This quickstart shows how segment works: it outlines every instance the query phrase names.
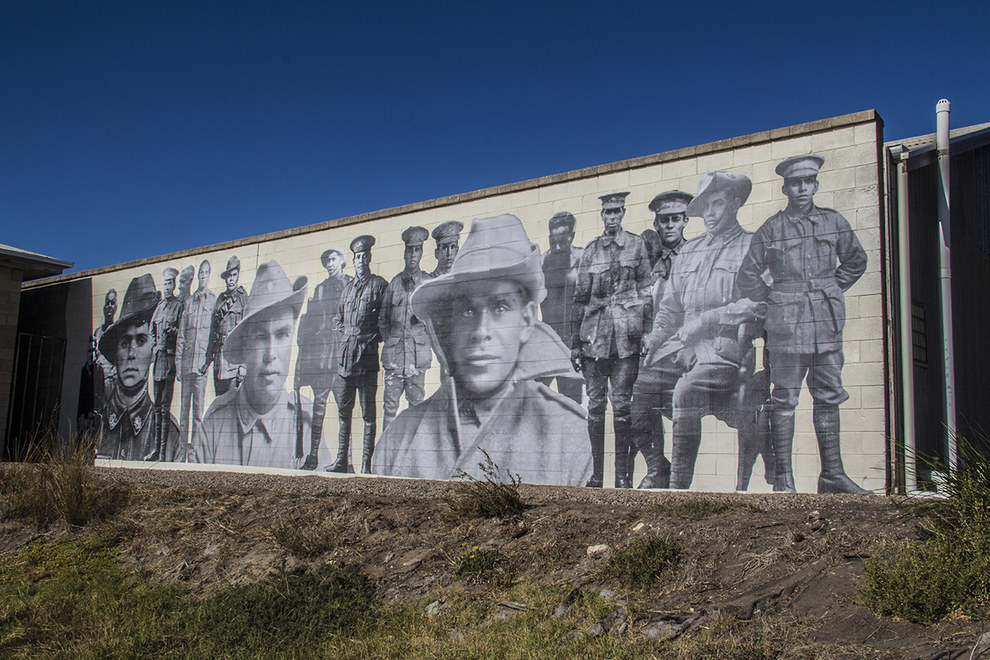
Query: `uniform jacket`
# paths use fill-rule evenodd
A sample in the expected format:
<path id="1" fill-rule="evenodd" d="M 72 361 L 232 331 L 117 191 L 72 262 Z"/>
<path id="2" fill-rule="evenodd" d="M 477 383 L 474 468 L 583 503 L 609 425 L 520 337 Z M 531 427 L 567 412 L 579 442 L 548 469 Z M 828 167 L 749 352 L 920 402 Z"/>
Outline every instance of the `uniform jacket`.
<path id="1" fill-rule="evenodd" d="M 236 377 L 238 373 L 237 365 L 230 364 L 221 354 L 223 344 L 229 334 L 242 318 L 247 301 L 247 292 L 243 287 L 239 286 L 232 291 L 226 290 L 218 296 L 215 308 L 212 316 L 210 334 L 206 357 L 206 366 L 216 360 L 219 366 L 217 370 L 221 379 L 231 379 Z"/>
<path id="2" fill-rule="evenodd" d="M 377 445 L 373 458 L 373 473 L 413 478 L 450 479 L 458 476 L 462 470 L 475 478 L 485 478 L 477 463 L 485 461 L 484 450 L 501 470 L 503 476 L 518 475 L 525 483 L 580 486 L 586 483 L 592 472 L 592 460 L 585 416 L 578 405 L 541 384 L 527 380 L 514 383 L 493 408 L 467 446 L 460 446 L 458 414 L 452 393 L 453 381 L 448 379 L 441 388 L 424 402 L 404 411 L 386 428 Z"/>
<path id="3" fill-rule="evenodd" d="M 242 386 L 230 390 L 213 401 L 194 440 L 195 461 L 207 463 L 282 468 L 300 468 L 304 459 L 295 457 L 297 424 L 301 422 L 303 437 L 310 438 L 312 423 L 310 414 L 306 412 L 312 403 L 302 395 L 297 402 L 295 395 L 282 391 L 279 400 L 267 414 L 259 415 L 250 408 Z"/>
<path id="4" fill-rule="evenodd" d="M 122 460 L 142 460 L 154 450 L 155 445 L 152 403 L 146 389 L 135 403 L 126 406 L 116 384 L 108 394 L 104 407 L 100 412 L 101 422 L 101 442 L 98 452 L 98 457 Z M 170 461 L 185 461 L 185 446 L 180 448 L 178 426 L 174 417 L 170 413 L 166 437 Z"/>
<path id="5" fill-rule="evenodd" d="M 300 318 L 297 339 L 299 350 L 295 368 L 295 382 L 297 388 L 304 385 L 330 384 L 337 371 L 337 349 L 342 337 L 336 326 L 336 316 L 344 289 L 354 278 L 342 273 L 340 277 L 329 277 L 315 287 L 312 297 L 308 300 L 306 313 Z"/>
<path id="6" fill-rule="evenodd" d="M 355 279 L 348 283 L 343 292 L 336 316 L 336 326 L 343 336 L 338 357 L 338 374 L 344 377 L 379 371 L 378 344 L 382 341 L 378 325 L 387 283 L 381 276 L 370 274 L 362 279 Z"/>
<path id="7" fill-rule="evenodd" d="M 387 370 L 400 372 L 404 376 L 415 376 L 429 369 L 432 363 L 432 353 L 427 329 L 424 323 L 414 316 L 409 302 L 412 291 L 430 276 L 420 271 L 411 276 L 403 271 L 394 277 L 386 289 L 379 320 L 379 326 L 384 342 L 381 355 L 382 366 Z"/>
<path id="8" fill-rule="evenodd" d="M 652 353 L 648 362 L 652 363 L 670 348 L 681 348 L 680 341 L 668 342 L 687 321 L 701 320 L 703 331 L 690 347 L 693 351 L 699 363 L 740 365 L 747 355 L 756 327 L 742 343 L 738 338 L 739 327 L 743 322 L 761 320 L 764 313 L 763 307 L 750 301 L 740 301 L 741 296 L 735 285 L 736 274 L 749 248 L 753 234 L 736 225 L 720 235 L 714 236 L 707 232 L 684 243 L 677 258 L 673 263 L 668 281 L 654 320 L 650 343 L 655 347 L 663 344 L 664 348 L 657 356 Z"/>
<path id="9" fill-rule="evenodd" d="M 834 210 L 813 206 L 807 217 L 793 217 L 783 210 L 770 217 L 757 231 L 739 273 L 738 286 L 743 295 L 755 300 L 768 302 L 766 326 L 769 350 L 774 351 L 807 354 L 841 350 L 845 314 L 844 293 L 864 274 L 867 263 L 867 255 L 846 219 Z M 762 277 L 767 270 L 772 281 L 769 285 Z"/>
<path id="10" fill-rule="evenodd" d="M 585 248 L 571 246 L 569 253 L 555 253 L 549 250 L 542 255 L 542 266 L 547 294 L 540 306 L 542 320 L 553 328 L 565 343 L 570 347 L 574 333 L 572 321 L 575 291 L 580 263 Z"/>
<path id="11" fill-rule="evenodd" d="M 116 367 L 101 351 L 96 350 L 96 361 L 100 369 L 96 370 L 103 375 L 105 384 L 104 391 L 109 391 L 116 379 Z M 105 327 L 101 324 L 94 329 L 93 336 L 94 345 L 98 347 L 100 339 L 105 331 Z"/>
<path id="12" fill-rule="evenodd" d="M 575 330 L 572 347 L 580 346 L 585 357 L 596 359 L 612 357 L 626 357 L 639 354 L 643 334 L 652 314 L 650 263 L 643 238 L 620 229 L 615 237 L 600 236 L 591 241 L 581 257 L 575 292 L 573 326 Z"/>
<path id="13" fill-rule="evenodd" d="M 177 337 L 181 321 L 183 306 L 182 302 L 175 296 L 169 296 L 162 299 L 156 307 L 151 319 L 152 352 L 153 356 L 152 379 L 159 381 L 170 379 L 174 379 L 176 372 L 176 355 Z"/>
<path id="14" fill-rule="evenodd" d="M 650 275 L 653 279 L 652 296 L 654 311 L 658 309 L 666 287 L 674 261 L 685 242 L 683 239 L 675 247 L 669 248 L 661 243 L 657 249 L 656 258 Z M 650 319 L 650 326 L 652 326 L 652 319 Z"/>
<path id="15" fill-rule="evenodd" d="M 180 376 L 194 372 L 200 368 L 206 360 L 213 312 L 215 308 L 217 296 L 211 290 L 207 289 L 203 291 L 196 290 L 185 302 L 176 342 L 176 366 Z"/>

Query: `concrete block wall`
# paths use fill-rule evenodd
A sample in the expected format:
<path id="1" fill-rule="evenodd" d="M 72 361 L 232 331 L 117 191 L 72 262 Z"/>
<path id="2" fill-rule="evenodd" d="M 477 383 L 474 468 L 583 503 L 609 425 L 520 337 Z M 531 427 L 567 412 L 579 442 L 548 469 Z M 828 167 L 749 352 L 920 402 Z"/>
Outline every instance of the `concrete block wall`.
<path id="1" fill-rule="evenodd" d="M 774 166 L 787 157 L 811 153 L 825 157 L 815 204 L 840 211 L 850 223 L 869 256 L 866 274 L 846 293 L 845 364 L 842 376 L 851 398 L 841 406 L 842 453 L 848 475 L 870 490 L 882 490 L 885 483 L 884 435 L 887 421 L 884 398 L 884 376 L 878 144 L 881 139 L 879 117 L 869 111 L 627 161 L 345 219 L 60 278 L 92 278 L 91 319 L 100 320 L 104 293 L 114 287 L 122 298 L 132 278 L 150 272 L 159 286 L 164 266 L 197 266 L 204 257 L 212 264 L 211 289 L 218 294 L 224 288 L 219 276 L 229 256 L 236 254 L 241 260 L 241 284 L 249 291 L 258 264 L 276 259 L 291 279 L 303 274 L 309 278 L 309 292 L 326 277 L 319 256 L 329 246 L 346 250 L 351 240 L 362 233 L 376 236 L 371 270 L 389 280 L 403 268 L 401 230 L 416 224 L 430 229 L 449 219 L 465 223 L 462 244 L 473 219 L 511 212 L 522 220 L 531 240 L 547 250 L 547 221 L 556 211 L 571 211 L 577 218 L 575 245 L 585 245 L 601 233 L 599 194 L 629 190 L 623 228 L 637 234 L 652 226 L 653 215 L 646 206 L 657 193 L 675 188 L 695 194 L 700 176 L 713 169 L 725 169 L 751 177 L 754 192 L 738 214 L 743 228 L 754 232 L 767 218 L 787 205 Z M 703 422 L 703 437 L 693 485 L 695 490 L 728 491 L 735 486 L 737 445 L 736 432 L 710 416 Z M 794 445 L 795 482 L 800 492 L 814 492 L 817 486 L 820 459 L 811 420 L 811 400 L 806 387 L 801 394 Z M 324 427 L 324 446 L 336 452 L 337 421 L 332 397 Z M 771 490 L 760 477 L 763 466 L 758 462 L 749 490 L 763 492 Z M 434 269 L 433 239 L 424 244 L 423 271 Z M 439 385 L 440 373 L 435 361 L 425 386 L 428 397 Z M 700 217 L 691 219 L 684 234 L 690 238 L 705 231 Z M 67 387 L 62 409 L 75 410 L 74 393 Z M 612 454 L 606 455 L 605 485 L 612 484 Z M 671 424 L 665 419 L 667 457 L 671 449 Z M 355 412 L 354 437 L 360 439 L 360 415 Z M 178 415 L 180 384 L 176 385 L 173 414 Z M 639 457 L 634 482 L 644 473 L 643 457 Z M 614 447 L 609 420 L 606 452 Z M 213 399 L 212 382 L 207 387 L 207 402 Z M 381 377 L 379 373 L 379 420 L 381 416 Z M 353 273 L 349 251 L 347 272 Z"/>

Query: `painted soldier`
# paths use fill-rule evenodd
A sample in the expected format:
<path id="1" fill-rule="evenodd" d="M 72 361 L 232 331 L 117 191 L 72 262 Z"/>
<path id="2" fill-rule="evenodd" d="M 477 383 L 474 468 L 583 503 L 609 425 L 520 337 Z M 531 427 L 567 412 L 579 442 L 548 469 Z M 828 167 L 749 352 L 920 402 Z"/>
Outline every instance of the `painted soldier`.
<path id="1" fill-rule="evenodd" d="M 349 468 L 352 415 L 356 399 L 359 397 L 364 425 L 362 473 L 370 473 L 376 434 L 376 398 L 378 373 L 380 366 L 378 348 L 381 339 L 379 320 L 387 284 L 384 278 L 371 273 L 370 264 L 375 237 L 363 234 L 350 243 L 356 276 L 344 289 L 335 319 L 338 330 L 343 336 L 338 357 L 338 370 L 333 387 L 339 415 L 339 431 L 338 454 L 334 463 L 327 467 L 327 471 L 344 472 Z"/>
<path id="2" fill-rule="evenodd" d="M 284 387 L 291 365 L 291 357 L 296 325 L 306 293 L 307 277 L 301 276 L 291 283 L 278 262 L 270 261 L 259 266 L 240 321 L 225 338 L 223 353 L 228 363 L 244 365 L 244 382 L 214 400 L 206 414 L 195 447 L 199 462 L 279 468 L 299 468 L 303 460 L 295 452 L 296 429 L 301 417 L 304 429 L 310 425 L 306 401 L 290 396 Z"/>
<path id="3" fill-rule="evenodd" d="M 149 323 L 159 301 L 152 275 L 147 274 L 132 279 L 125 294 L 119 318 L 102 332 L 98 346 L 100 352 L 114 367 L 115 377 L 101 412 L 100 445 L 97 454 L 101 457 L 126 460 L 142 460 L 155 450 L 155 439 L 152 400 L 148 393 L 148 379 L 152 358 L 152 338 Z M 173 451 L 172 460 L 181 460 L 183 456 L 174 454 L 182 449 L 177 441 L 178 429 L 175 420 L 169 414 L 166 426 L 167 432 L 165 445 Z"/>
<path id="4" fill-rule="evenodd" d="M 425 375 L 432 363 L 432 353 L 426 327 L 412 311 L 410 300 L 413 290 L 430 277 L 421 271 L 420 266 L 423 251 L 422 246 L 430 234 L 425 228 L 414 226 L 406 229 L 401 236 L 404 243 L 404 270 L 392 279 L 386 290 L 379 321 L 379 325 L 383 342 L 381 359 L 384 372 L 383 413 L 383 429 L 388 427 L 397 414 L 400 396 L 404 392 L 409 406 L 422 402 L 424 395 Z"/>
<path id="5" fill-rule="evenodd" d="M 306 313 L 300 318 L 297 340 L 299 349 L 294 372 L 294 390 L 299 398 L 301 387 L 308 386 L 313 392 L 312 427 L 310 441 L 310 449 L 302 468 L 310 471 L 317 467 L 327 404 L 337 372 L 337 350 L 342 337 L 336 327 L 335 319 L 344 288 L 353 278 L 344 272 L 347 261 L 346 252 L 337 248 L 329 248 L 321 254 L 321 262 L 327 273 L 327 278 L 315 287 L 312 297 L 308 300 Z M 301 458 L 303 450 L 303 430 L 301 424 L 297 429 L 296 448 L 297 456 Z"/>
<path id="6" fill-rule="evenodd" d="M 575 234 L 576 218 L 569 212 L 563 211 L 554 214 L 548 221 L 550 249 L 542 255 L 542 267 L 547 293 L 546 297 L 540 305 L 542 320 L 552 328 L 569 348 L 575 331 L 571 326 L 573 313 L 574 295 L 580 261 L 584 249 L 573 245 Z M 583 379 L 564 376 L 560 376 L 556 378 L 558 391 L 578 403 L 582 401 Z"/>
<path id="7" fill-rule="evenodd" d="M 670 487 L 684 489 L 690 487 L 701 440 L 701 419 L 707 415 L 714 415 L 738 430 L 740 447 L 758 442 L 756 410 L 742 410 L 737 395 L 741 386 L 740 373 L 756 361 L 751 340 L 763 331 L 760 325 L 766 306 L 741 297 L 735 286 L 736 272 L 749 247 L 752 234 L 742 229 L 737 220 L 738 209 L 745 203 L 752 189 L 751 179 L 743 175 L 725 171 L 714 171 L 702 175 L 697 196 L 686 206 L 688 216 L 702 216 L 707 231 L 684 244 L 672 268 L 646 345 L 648 350 L 644 364 L 651 366 L 661 361 L 666 351 L 678 350 L 676 365 L 683 369 L 672 392 L 673 442 Z"/>
<path id="8" fill-rule="evenodd" d="M 429 276 L 434 278 L 449 272 L 459 248 L 459 238 L 463 228 L 463 223 L 456 221 L 447 221 L 434 228 L 432 235 L 436 243 L 435 256 L 437 263 L 436 269 Z"/>
<path id="9" fill-rule="evenodd" d="M 213 369 L 215 392 L 217 396 L 224 394 L 240 379 L 242 372 L 238 365 L 230 363 L 221 353 L 225 339 L 242 318 L 247 300 L 247 292 L 238 283 L 241 263 L 235 254 L 228 259 L 226 270 L 221 274 L 227 289 L 218 296 L 211 322 L 210 336 L 205 360 L 199 371 L 204 376 L 210 364 L 215 364 Z"/>
<path id="10" fill-rule="evenodd" d="M 818 484 L 818 493 L 869 493 L 845 475 L 840 448 L 839 405 L 849 398 L 840 381 L 843 362 L 842 332 L 845 321 L 844 293 L 864 274 L 868 257 L 848 222 L 839 212 L 814 205 L 814 196 L 819 186 L 817 176 L 824 159 L 816 154 L 785 159 L 775 169 L 784 180 L 782 191 L 789 200 L 786 208 L 767 219 L 757 231 L 739 274 L 738 285 L 744 296 L 769 303 L 766 322 L 772 389 L 771 430 L 777 461 L 777 478 L 774 491 L 795 492 L 791 458 L 794 427 L 794 413 L 805 378 L 813 400 L 813 420 L 822 464 Z M 762 277 L 769 270 L 770 285 Z"/>
<path id="11" fill-rule="evenodd" d="M 207 378 L 198 369 L 205 361 L 209 342 L 212 319 L 217 297 L 209 288 L 211 265 L 209 261 L 204 259 L 198 268 L 198 287 L 185 302 L 176 342 L 176 358 L 177 378 L 181 384 L 180 425 L 180 438 L 182 442 L 188 444 L 191 438 L 190 427 L 190 413 L 192 420 L 192 428 L 196 428 L 203 422 L 205 395 Z"/>
<path id="12" fill-rule="evenodd" d="M 178 272 L 175 268 L 169 267 L 163 270 L 162 298 L 156 307 L 151 320 L 152 350 L 153 361 L 152 368 L 154 403 L 155 446 L 153 451 L 145 459 L 150 461 L 165 460 L 166 452 L 167 420 L 170 414 L 176 376 L 176 343 L 182 315 L 183 305 L 174 294 Z"/>
<path id="13" fill-rule="evenodd" d="M 601 487 L 603 478 L 605 414 L 608 398 L 612 400 L 616 449 L 616 487 L 632 487 L 627 464 L 633 442 L 631 424 L 632 389 L 637 377 L 642 338 L 652 316 L 650 263 L 643 238 L 622 229 L 627 192 L 601 195 L 603 233 L 587 245 L 580 262 L 573 307 L 571 357 L 575 370 L 583 371 L 587 385 L 589 404 L 588 427 L 595 469 L 588 486 Z"/>
<path id="14" fill-rule="evenodd" d="M 177 297 L 182 304 L 191 296 L 191 286 L 196 274 L 196 272 L 193 266 L 189 265 L 180 272 L 178 278 L 178 290 Z"/>
<path id="15" fill-rule="evenodd" d="M 574 402 L 539 383 L 535 379 L 571 373 L 567 347 L 550 327 L 538 320 L 538 305 L 546 295 L 539 248 L 530 242 L 520 220 L 512 215 L 476 219 L 449 273 L 423 283 L 411 294 L 412 311 L 431 327 L 438 359 L 444 368 L 441 388 L 421 404 L 404 410 L 384 432 L 374 456 L 374 471 L 379 474 L 448 480 L 463 473 L 484 479 L 478 464 L 490 457 L 500 470 L 499 478 L 517 475 L 526 483 L 583 485 L 591 475 L 591 458 L 583 409 Z"/>
<path id="16" fill-rule="evenodd" d="M 670 480 L 670 463 L 664 454 L 664 438 L 663 415 L 672 418 L 672 398 L 674 387 L 684 368 L 677 362 L 678 352 L 675 347 L 654 364 L 647 366 L 642 363 L 633 389 L 632 418 L 635 447 L 627 465 L 631 474 L 636 448 L 643 454 L 647 467 L 647 472 L 638 488 L 668 488 Z M 655 238 L 656 247 L 653 256 L 652 278 L 654 310 L 658 309 L 675 259 L 685 241 L 683 232 L 688 221 L 687 208 L 694 195 L 674 189 L 655 195 L 648 208 L 654 213 L 653 229 L 644 231 L 644 241 L 648 232 Z"/>
<path id="17" fill-rule="evenodd" d="M 95 364 L 94 373 L 97 379 L 94 383 L 94 408 L 99 411 L 103 406 L 105 396 L 113 386 L 116 380 L 116 371 L 112 361 L 97 350 L 95 358 Z M 92 342 L 98 348 L 102 336 L 113 323 L 118 307 L 118 295 L 115 289 L 111 288 L 105 295 L 103 310 L 103 323 L 96 327 L 92 335 Z"/>

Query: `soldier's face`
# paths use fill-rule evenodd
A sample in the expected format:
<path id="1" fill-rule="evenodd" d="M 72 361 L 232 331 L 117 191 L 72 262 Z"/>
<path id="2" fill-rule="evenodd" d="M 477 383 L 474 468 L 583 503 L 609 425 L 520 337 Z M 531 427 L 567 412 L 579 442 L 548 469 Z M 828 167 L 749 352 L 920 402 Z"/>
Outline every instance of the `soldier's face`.
<path id="1" fill-rule="evenodd" d="M 115 291 L 111 289 L 105 297 L 105 304 L 103 310 L 106 322 L 112 322 L 117 309 L 117 295 Z"/>
<path id="2" fill-rule="evenodd" d="M 337 253 L 333 252 L 328 255 L 326 262 L 326 269 L 329 276 L 338 278 L 342 270 L 342 259 Z"/>
<path id="3" fill-rule="evenodd" d="M 735 221 L 738 204 L 726 191 L 718 191 L 707 196 L 702 205 L 702 215 L 707 232 L 717 235 L 729 228 Z"/>
<path id="4" fill-rule="evenodd" d="M 236 268 L 229 271 L 225 279 L 226 285 L 228 291 L 232 291 L 237 287 L 239 276 L 239 268 Z"/>
<path id="5" fill-rule="evenodd" d="M 152 346 L 148 323 L 146 322 L 139 325 L 131 325 L 121 330 L 117 343 L 115 354 L 115 363 L 118 379 L 125 387 L 132 388 L 146 380 L 152 357 Z"/>
<path id="6" fill-rule="evenodd" d="M 263 413 L 268 411 L 278 398 L 283 388 L 289 370 L 295 322 L 295 318 L 291 308 L 283 305 L 260 315 L 250 322 L 250 326 L 246 328 L 243 343 L 243 358 L 245 362 L 245 393 L 255 412 Z"/>
<path id="7" fill-rule="evenodd" d="M 675 213 L 658 213 L 655 214 L 654 227 L 658 233 L 663 244 L 668 247 L 673 247 L 680 243 L 683 237 L 683 232 L 688 220 L 687 214 L 683 212 Z"/>
<path id="8" fill-rule="evenodd" d="M 572 245 L 575 235 L 574 231 L 566 226 L 558 226 L 550 231 L 549 240 L 551 252 L 556 253 L 568 252 Z"/>
<path id="9" fill-rule="evenodd" d="M 458 252 L 459 246 L 459 241 L 453 240 L 442 243 L 435 249 L 435 257 L 441 269 L 449 269 Z"/>
<path id="10" fill-rule="evenodd" d="M 167 297 L 173 295 L 176 285 L 176 281 L 174 276 L 166 276 L 163 282 L 163 292 Z"/>
<path id="11" fill-rule="evenodd" d="M 360 278 L 367 276 L 370 272 L 371 250 L 364 250 L 366 251 L 354 252 L 354 266 L 356 275 Z"/>
<path id="12" fill-rule="evenodd" d="M 418 245 L 406 245 L 404 252 L 404 261 L 406 270 L 412 272 L 419 270 L 423 253 L 422 244 Z"/>
<path id="13" fill-rule="evenodd" d="M 537 312 L 535 303 L 526 299 L 519 285 L 510 280 L 497 280 L 493 282 L 478 281 L 464 284 L 450 308 L 452 312 L 449 324 L 451 353 L 450 360 L 453 373 L 459 386 L 473 394 L 482 396 L 494 393 L 511 377 L 521 348 L 531 335 Z"/>
<path id="14" fill-rule="evenodd" d="M 211 273 L 211 269 L 209 263 L 203 263 L 200 267 L 198 273 L 198 279 L 199 289 L 204 290 L 208 287 L 208 285 Z"/>
<path id="15" fill-rule="evenodd" d="M 601 214 L 604 226 L 604 233 L 609 236 L 615 236 L 621 228 L 621 223 L 624 217 L 625 209 L 624 202 L 612 201 L 608 201 L 603 203 Z"/>
<path id="16" fill-rule="evenodd" d="M 788 199 L 790 204 L 802 209 L 810 206 L 813 202 L 813 196 L 817 192 L 819 185 L 816 174 L 811 176 L 794 177 L 785 179 L 782 191 Z"/>

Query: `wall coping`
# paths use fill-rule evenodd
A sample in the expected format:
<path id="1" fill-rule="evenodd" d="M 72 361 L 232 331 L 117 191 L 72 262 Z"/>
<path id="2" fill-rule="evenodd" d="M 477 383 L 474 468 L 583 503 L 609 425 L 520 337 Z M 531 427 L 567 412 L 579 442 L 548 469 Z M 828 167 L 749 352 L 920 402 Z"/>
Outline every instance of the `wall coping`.
<path id="1" fill-rule="evenodd" d="M 23 283 L 22 288 L 28 289 L 77 280 L 102 274 L 199 255 L 206 251 L 223 251 L 370 221 L 430 209 L 440 208 L 480 199 L 624 171 L 756 145 L 861 124 L 882 121 L 876 110 L 871 109 L 834 117 L 673 150 L 487 188 L 384 209 L 298 227 L 175 252 Z"/>

